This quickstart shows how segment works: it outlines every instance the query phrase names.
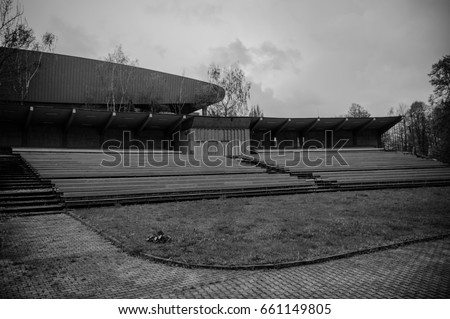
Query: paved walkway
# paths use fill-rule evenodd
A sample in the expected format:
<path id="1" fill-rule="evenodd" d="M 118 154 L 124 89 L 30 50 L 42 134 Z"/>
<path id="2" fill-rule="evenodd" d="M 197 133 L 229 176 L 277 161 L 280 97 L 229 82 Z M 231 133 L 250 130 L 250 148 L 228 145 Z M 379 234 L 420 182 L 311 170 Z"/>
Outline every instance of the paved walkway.
<path id="1" fill-rule="evenodd" d="M 9 218 L 0 222 L 0 276 L 0 298 L 450 298 L 450 238 L 406 246 L 401 248 L 313 265 L 278 270 L 250 271 L 229 271 L 172 267 L 129 256 L 78 221 L 66 214 Z"/>

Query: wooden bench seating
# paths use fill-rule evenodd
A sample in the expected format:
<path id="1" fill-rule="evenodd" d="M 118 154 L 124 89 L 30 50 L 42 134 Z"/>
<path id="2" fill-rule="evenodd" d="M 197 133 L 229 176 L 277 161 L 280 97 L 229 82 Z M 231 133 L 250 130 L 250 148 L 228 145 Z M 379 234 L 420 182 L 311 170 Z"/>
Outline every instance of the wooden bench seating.
<path id="1" fill-rule="evenodd" d="M 322 172 L 314 173 L 313 176 L 317 178 L 332 180 L 342 183 L 346 182 L 377 181 L 386 181 L 397 180 L 401 181 L 410 180 L 450 180 L 450 169 L 446 168 L 436 168 L 432 169 L 394 170 L 384 170 L 362 171 L 331 172 Z"/>
<path id="2" fill-rule="evenodd" d="M 14 151 L 21 155 L 42 178 L 49 179 L 55 186 L 69 206 L 98 205 L 115 203 L 113 201 L 126 202 L 132 198 L 138 201 L 158 201 L 195 198 L 215 198 L 224 194 L 232 196 L 250 196 L 266 194 L 273 192 L 306 192 L 315 187 L 314 182 L 299 179 L 288 174 L 267 174 L 265 169 L 244 163 L 239 159 L 234 159 L 218 156 L 209 158 L 209 163 L 189 155 L 168 152 L 151 154 L 147 153 L 123 153 L 123 158 L 127 159 L 126 163 L 121 163 L 113 167 L 101 166 L 102 159 L 111 161 L 111 155 L 100 152 L 64 151 L 21 149 Z M 218 161 L 219 165 L 209 165 Z M 150 157 L 154 161 L 147 161 Z"/>
<path id="3" fill-rule="evenodd" d="M 412 155 L 395 152 L 387 152 L 379 149 L 373 150 L 344 150 L 339 153 L 346 162 L 343 166 L 336 160 L 326 162 L 325 158 L 331 159 L 335 153 L 322 150 L 305 151 L 301 150 L 280 152 L 264 152 L 244 158 L 253 163 L 260 163 L 287 173 L 305 178 L 309 181 L 313 181 L 322 188 L 327 187 L 342 188 L 343 186 L 356 185 L 363 187 L 376 184 L 386 186 L 405 183 L 418 186 L 433 183 L 441 185 L 450 184 L 450 167 L 444 164 L 434 160 L 419 158 Z M 310 163 L 321 158 L 321 165 L 309 165 L 305 159 L 309 156 Z"/>
<path id="4" fill-rule="evenodd" d="M 53 179 L 60 178 L 94 177 L 141 176 L 162 176 L 166 175 L 175 176 L 181 175 L 226 174 L 233 174 L 242 173 L 246 174 L 264 172 L 261 168 L 243 165 L 238 161 L 223 157 L 218 157 L 212 158 L 210 163 L 205 163 L 191 156 L 179 154 L 157 154 L 151 155 L 156 160 L 151 162 L 147 161 L 146 155 L 132 154 L 123 155 L 129 157 L 129 161 L 121 163 L 113 167 L 100 164 L 104 160 L 110 162 L 110 155 L 101 153 L 78 153 L 70 152 L 66 153 L 26 152 L 22 151 L 20 153 L 24 159 L 31 163 L 32 167 L 38 171 L 41 177 Z M 217 166 L 215 163 L 221 163 Z"/>
<path id="5" fill-rule="evenodd" d="M 333 154 L 319 150 L 308 153 L 309 160 L 323 159 L 321 165 L 307 165 L 303 159 L 307 155 L 304 151 L 254 154 L 238 159 L 234 159 L 217 156 L 209 159 L 219 161 L 220 165 L 213 166 L 192 156 L 171 152 L 148 153 L 124 152 L 123 157 L 127 160 L 113 167 L 101 166 L 102 160 L 111 161 L 111 156 L 100 151 L 86 150 L 45 150 L 19 149 L 14 151 L 20 154 L 41 177 L 49 180 L 57 189 L 68 206 L 75 207 L 81 206 L 113 204 L 117 202 L 130 203 L 213 198 L 224 196 L 250 196 L 344 190 L 353 190 L 398 187 L 412 187 L 428 185 L 450 185 L 450 167 L 439 162 L 418 158 L 414 156 L 380 150 L 358 150 L 342 151 L 342 157 L 348 165 L 341 165 L 336 160 L 325 162 L 326 155 L 330 159 Z"/>
<path id="6" fill-rule="evenodd" d="M 58 184 L 58 190 L 62 191 L 65 197 L 80 197 L 103 196 L 111 194 L 119 195 L 123 194 L 170 193 L 186 191 L 198 192 L 198 191 L 221 190 L 226 188 L 231 189 L 242 189 L 247 188 L 283 186 L 284 187 L 294 186 L 296 187 L 314 185 L 310 183 L 302 183 L 295 180 L 265 180 L 264 179 L 251 181 L 245 180 L 231 181 L 227 182 L 221 181 L 194 181 L 183 183 L 179 183 L 171 181 L 162 181 L 158 184 L 146 184 L 136 183 L 112 184 L 107 180 L 95 181 L 82 185 L 78 184 L 69 186 Z"/>
<path id="7" fill-rule="evenodd" d="M 345 163 L 340 163 L 333 157 L 333 153 L 328 153 L 328 161 L 326 161 L 324 152 L 310 152 L 309 159 L 305 152 L 300 152 L 288 154 L 266 154 L 253 156 L 255 160 L 269 165 L 278 167 L 289 171 L 293 173 L 297 172 L 312 171 L 354 170 L 405 168 L 440 167 L 446 167 L 445 165 L 436 161 L 423 159 L 410 155 L 406 155 L 399 153 L 379 151 L 368 151 L 364 152 L 342 152 L 340 153 Z"/>

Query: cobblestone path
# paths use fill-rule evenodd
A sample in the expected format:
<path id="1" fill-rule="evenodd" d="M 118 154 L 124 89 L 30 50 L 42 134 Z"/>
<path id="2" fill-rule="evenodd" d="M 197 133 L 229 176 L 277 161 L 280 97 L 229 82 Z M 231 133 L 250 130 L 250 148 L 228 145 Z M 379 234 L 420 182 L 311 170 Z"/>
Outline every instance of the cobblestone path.
<path id="1" fill-rule="evenodd" d="M 406 246 L 400 248 L 312 265 L 274 270 L 242 271 L 232 271 L 201 269 L 188 269 L 160 264 L 126 254 L 80 222 L 65 214 L 7 218 L 0 221 L 0 298 L 450 298 L 450 238 Z"/>

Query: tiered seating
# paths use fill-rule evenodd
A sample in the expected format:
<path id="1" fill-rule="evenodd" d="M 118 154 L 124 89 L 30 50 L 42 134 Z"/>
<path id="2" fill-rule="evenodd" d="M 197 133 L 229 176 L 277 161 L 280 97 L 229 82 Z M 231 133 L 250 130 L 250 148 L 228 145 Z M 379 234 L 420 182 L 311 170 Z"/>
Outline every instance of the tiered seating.
<path id="1" fill-rule="evenodd" d="M 173 152 L 162 152 L 158 153 L 144 152 L 107 153 L 99 152 L 83 152 L 43 151 L 25 150 L 19 151 L 23 158 L 30 162 L 35 169 L 38 170 L 41 177 L 48 178 L 71 178 L 88 177 L 163 176 L 196 175 L 218 174 L 261 173 L 261 168 L 240 165 L 240 162 L 224 157 L 220 157 L 212 158 L 210 162 L 198 159 L 193 156 L 185 155 Z"/>
<path id="2" fill-rule="evenodd" d="M 405 185 L 450 185 L 450 169 L 446 168 L 418 169 L 409 170 L 405 169 L 395 170 L 372 170 L 366 171 L 328 172 L 314 173 L 313 175 L 316 179 L 325 180 L 338 183 L 341 187 L 345 186 L 347 187 L 368 184 L 377 185 L 381 186 L 386 185 L 398 186 Z"/>
<path id="3" fill-rule="evenodd" d="M 340 156 L 337 156 L 336 152 L 321 150 L 298 150 L 279 152 L 261 152 L 245 159 L 254 163 L 259 161 L 262 166 L 268 166 L 275 170 L 289 173 L 315 182 L 321 188 L 370 188 L 437 185 L 450 185 L 450 167 L 437 161 L 420 158 L 412 155 L 395 152 L 387 152 L 381 149 L 344 149 L 339 152 Z"/>
<path id="4" fill-rule="evenodd" d="M 39 175 L 40 179 L 48 180 L 55 186 L 68 206 L 80 206 L 163 201 L 200 199 L 227 196 L 250 196 L 337 190 L 364 189 L 434 185 L 450 185 L 450 168 L 441 163 L 404 154 L 374 149 L 353 149 L 340 151 L 341 157 L 328 151 L 318 150 L 308 152 L 301 150 L 286 152 L 262 152 L 251 157 L 245 156 L 243 160 L 218 156 L 211 158 L 209 163 L 198 159 L 191 155 L 185 155 L 174 152 L 140 152 L 104 153 L 100 151 L 86 150 L 25 149 L 21 148 L 13 150 L 24 158 Z M 259 165 L 250 165 L 250 161 Z"/>
<path id="5" fill-rule="evenodd" d="M 68 206 L 81 206 L 101 204 L 112 204 L 118 202 L 142 202 L 208 198 L 216 198 L 222 196 L 249 196 L 267 194 L 298 192 L 306 192 L 315 187 L 314 182 L 299 179 L 288 174 L 267 174 L 265 169 L 243 163 L 239 160 L 217 156 L 206 161 L 197 159 L 191 155 L 185 155 L 174 152 L 122 152 L 119 159 L 118 153 L 104 153 L 100 151 L 86 150 L 49 150 L 23 149 L 13 150 L 22 156 L 39 174 L 43 178 L 49 179 L 61 193 Z M 112 166 L 113 160 L 117 160 L 116 165 Z"/>
<path id="6" fill-rule="evenodd" d="M 254 156 L 254 158 L 268 165 L 275 166 L 293 173 L 309 171 L 315 172 L 319 171 L 352 170 L 359 170 L 407 168 L 448 167 L 437 161 L 423 159 L 417 157 L 396 152 L 388 152 L 378 149 L 344 149 L 339 152 L 339 157 L 336 151 L 313 150 L 307 151 L 300 150 L 289 152 L 290 151 L 280 152 L 263 152 Z"/>

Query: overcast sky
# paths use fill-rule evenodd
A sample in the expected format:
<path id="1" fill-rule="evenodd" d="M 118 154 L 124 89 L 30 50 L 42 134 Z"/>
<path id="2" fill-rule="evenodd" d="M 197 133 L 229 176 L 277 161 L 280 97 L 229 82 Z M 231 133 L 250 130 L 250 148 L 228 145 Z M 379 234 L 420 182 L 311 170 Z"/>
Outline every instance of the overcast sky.
<path id="1" fill-rule="evenodd" d="M 338 116 L 346 113 L 351 103 L 359 103 L 375 116 L 385 116 L 391 107 L 404 103 L 409 105 L 416 100 L 427 102 L 432 89 L 428 82 L 431 65 L 450 52 L 450 0 L 246 0 L 132 0 L 128 1 L 104 0 L 21 0 L 28 23 L 39 36 L 48 30 L 58 36 L 55 53 L 98 59 L 102 59 L 119 44 L 130 57 L 138 59 L 140 67 L 206 80 L 206 71 L 210 62 L 225 66 L 238 62 L 252 84 L 250 105 L 259 104 L 266 116 L 295 117 Z"/>

